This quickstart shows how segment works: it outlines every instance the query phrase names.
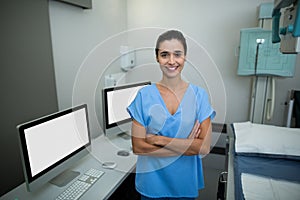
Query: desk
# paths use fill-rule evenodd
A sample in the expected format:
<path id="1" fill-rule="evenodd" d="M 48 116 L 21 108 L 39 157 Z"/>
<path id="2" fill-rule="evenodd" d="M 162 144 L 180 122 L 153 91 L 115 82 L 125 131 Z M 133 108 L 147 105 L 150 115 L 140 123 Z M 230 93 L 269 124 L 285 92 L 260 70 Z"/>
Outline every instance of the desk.
<path id="1" fill-rule="evenodd" d="M 131 152 L 129 156 L 120 156 L 116 154 L 120 150 L 126 150 L 131 151 L 131 141 L 122 138 L 117 136 L 109 138 L 102 135 L 92 140 L 91 150 L 90 154 L 81 159 L 71 170 L 78 171 L 82 174 L 86 171 L 91 168 L 99 169 L 105 172 L 103 176 L 80 198 L 85 200 L 98 199 L 96 200 L 108 199 L 109 197 L 135 168 L 137 156 Z M 70 183 L 66 186 L 60 188 L 56 186 L 49 183 L 45 184 L 42 188 L 37 191 L 33 192 L 27 192 L 25 182 L 11 191 L 4 195 L 0 199 L 3 200 L 44 200 L 53 199 L 57 196 L 64 190 L 65 190 Z M 102 168 L 102 163 L 106 161 L 112 161 L 117 163 L 117 167 L 114 169 L 106 169 Z"/>

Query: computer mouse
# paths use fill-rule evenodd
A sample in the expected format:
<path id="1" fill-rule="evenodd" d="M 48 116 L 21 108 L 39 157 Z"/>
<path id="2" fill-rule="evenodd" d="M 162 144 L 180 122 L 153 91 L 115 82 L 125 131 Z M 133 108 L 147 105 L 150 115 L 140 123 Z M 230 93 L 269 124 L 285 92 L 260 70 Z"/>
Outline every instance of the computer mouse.
<path id="1" fill-rule="evenodd" d="M 117 155 L 122 156 L 129 156 L 130 152 L 129 154 L 129 151 L 123 150 L 121 150 L 117 152 Z"/>
<path id="2" fill-rule="evenodd" d="M 113 169 L 118 165 L 114 162 L 104 162 L 103 164 L 102 162 L 102 167 L 108 169 Z"/>

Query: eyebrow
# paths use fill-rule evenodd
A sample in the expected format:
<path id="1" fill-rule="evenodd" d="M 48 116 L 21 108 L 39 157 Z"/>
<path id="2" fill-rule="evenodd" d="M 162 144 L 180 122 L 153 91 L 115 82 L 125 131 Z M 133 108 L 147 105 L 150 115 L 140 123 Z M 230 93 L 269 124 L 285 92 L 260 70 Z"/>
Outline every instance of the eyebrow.
<path id="1" fill-rule="evenodd" d="M 179 50 L 175 50 L 174 53 L 183 53 L 183 51 Z"/>
<path id="2" fill-rule="evenodd" d="M 174 52 L 166 51 L 168 50 L 164 50 L 158 49 L 162 52 L 159 53 L 183 53 L 183 51 L 179 50 L 175 50 Z"/>
<path id="3" fill-rule="evenodd" d="M 168 51 L 161 51 L 160 54 L 171 53 Z"/>

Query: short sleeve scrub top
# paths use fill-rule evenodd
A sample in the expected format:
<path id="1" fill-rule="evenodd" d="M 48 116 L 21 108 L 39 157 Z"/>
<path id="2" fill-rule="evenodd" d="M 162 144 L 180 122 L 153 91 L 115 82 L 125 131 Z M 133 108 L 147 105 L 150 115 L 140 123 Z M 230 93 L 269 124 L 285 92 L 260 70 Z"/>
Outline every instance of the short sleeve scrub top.
<path id="1" fill-rule="evenodd" d="M 155 83 L 144 87 L 138 92 L 132 103 L 128 106 L 127 110 L 131 117 L 146 128 L 147 133 L 155 134 L 173 138 L 187 138 L 191 131 L 197 119 L 200 123 L 209 117 L 213 120 L 215 113 L 210 104 L 208 96 L 205 90 L 192 84 L 188 86 L 177 110 L 173 115 L 170 114 L 158 89 Z M 194 198 L 198 196 L 198 190 L 204 188 L 204 182 L 201 157 L 200 155 L 188 156 L 182 155 L 167 157 L 156 157 L 139 155 L 137 160 L 136 169 L 136 188 L 139 193 L 150 198 L 158 198 L 169 197 L 174 198 L 187 197 Z"/>

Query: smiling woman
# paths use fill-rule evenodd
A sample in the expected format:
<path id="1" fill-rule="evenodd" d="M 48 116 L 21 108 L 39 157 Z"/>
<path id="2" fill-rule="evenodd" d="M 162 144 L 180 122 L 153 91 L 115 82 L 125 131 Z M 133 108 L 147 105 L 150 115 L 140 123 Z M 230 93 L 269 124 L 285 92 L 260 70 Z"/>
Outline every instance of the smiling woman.
<path id="1" fill-rule="evenodd" d="M 132 142 L 133 152 L 139 156 L 136 169 L 136 190 L 142 194 L 142 199 L 162 199 L 167 197 L 169 199 L 195 199 L 198 195 L 198 190 L 204 187 L 201 156 L 209 153 L 211 138 L 211 119 L 215 117 L 215 112 L 212 108 L 209 102 L 207 93 L 202 88 L 186 82 L 180 77 L 186 60 L 187 47 L 185 38 L 181 32 L 175 30 L 171 30 L 160 35 L 157 41 L 155 50 L 156 58 L 162 72 L 162 79 L 156 83 L 145 87 L 139 91 L 135 99 L 127 109 L 133 120 L 132 127 Z"/>
<path id="2" fill-rule="evenodd" d="M 174 74 L 175 77 L 179 75 L 181 72 L 184 66 L 185 59 L 184 48 L 181 42 L 176 39 L 172 39 L 170 40 L 166 40 L 160 43 L 160 47 L 158 50 L 157 60 L 160 65 L 162 71 L 164 76 L 168 76 L 169 72 Z M 163 82 L 167 81 L 166 78 L 163 78 Z M 171 76 L 172 78 L 172 74 L 170 74 Z M 178 72 L 176 73 L 173 72 Z"/>

